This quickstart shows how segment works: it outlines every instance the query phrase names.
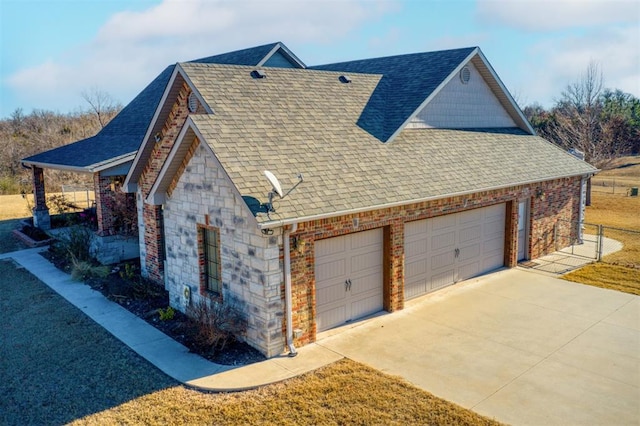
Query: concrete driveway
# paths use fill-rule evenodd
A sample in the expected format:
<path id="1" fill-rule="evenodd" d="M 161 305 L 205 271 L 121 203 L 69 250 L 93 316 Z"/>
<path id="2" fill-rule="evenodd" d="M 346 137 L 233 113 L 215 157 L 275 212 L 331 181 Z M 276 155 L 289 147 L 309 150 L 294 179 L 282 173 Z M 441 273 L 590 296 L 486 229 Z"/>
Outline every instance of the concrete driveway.
<path id="1" fill-rule="evenodd" d="M 617 424 L 640 425 L 640 297 L 569 282 L 537 273 L 515 268 L 474 279 L 410 302 L 403 311 L 384 315 L 320 334 L 317 344 L 392 375 L 398 375 L 434 394 L 485 415 L 510 424 Z"/>

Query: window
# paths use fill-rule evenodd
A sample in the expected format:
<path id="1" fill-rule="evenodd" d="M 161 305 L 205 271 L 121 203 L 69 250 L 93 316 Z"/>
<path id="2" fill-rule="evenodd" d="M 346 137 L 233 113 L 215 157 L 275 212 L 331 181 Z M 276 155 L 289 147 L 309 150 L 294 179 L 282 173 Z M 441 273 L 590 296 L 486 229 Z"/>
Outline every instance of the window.
<path id="1" fill-rule="evenodd" d="M 203 283 L 206 290 L 220 295 L 222 290 L 221 267 L 220 251 L 219 230 L 215 228 L 201 228 L 203 261 Z"/>

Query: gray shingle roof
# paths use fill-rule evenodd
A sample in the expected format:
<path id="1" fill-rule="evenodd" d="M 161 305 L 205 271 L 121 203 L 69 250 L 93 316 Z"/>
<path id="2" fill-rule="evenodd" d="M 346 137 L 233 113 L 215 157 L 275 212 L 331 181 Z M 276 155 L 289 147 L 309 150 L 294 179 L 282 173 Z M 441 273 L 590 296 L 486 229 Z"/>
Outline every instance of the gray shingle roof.
<path id="1" fill-rule="evenodd" d="M 23 162 L 50 166 L 59 168 L 80 169 L 91 171 L 94 166 L 129 155 L 135 154 L 141 144 L 175 66 L 171 65 L 160 74 L 127 105 L 124 109 L 95 136 L 25 158 Z M 279 43 L 271 43 L 265 45 L 198 59 L 190 62 L 250 65 L 256 65 Z"/>
<path id="2" fill-rule="evenodd" d="M 459 49 L 402 55 L 345 62 L 310 67 L 310 69 L 337 71 L 349 73 L 383 74 L 382 80 L 372 95 L 358 120 L 358 125 L 385 143 L 401 126 L 405 121 L 438 86 L 443 82 L 464 59 L 474 51 L 475 47 Z"/>
<path id="3" fill-rule="evenodd" d="M 191 80 L 214 111 L 216 115 L 190 115 L 193 122 L 243 196 L 265 203 L 270 186 L 262 173 L 266 169 L 274 172 L 281 182 L 285 192 L 297 182 L 296 175 L 302 172 L 305 181 L 286 198 L 273 202 L 277 212 L 268 215 L 255 211 L 259 222 L 303 218 L 435 198 L 569 176 L 593 173 L 596 169 L 566 153 L 545 140 L 516 129 L 467 130 L 405 129 L 392 142 L 385 144 L 356 124 L 383 76 L 373 74 L 354 74 L 350 84 L 339 83 L 340 72 L 281 69 L 267 69 L 265 79 L 253 79 L 250 75 L 251 67 L 234 67 L 218 65 L 180 64 Z"/>

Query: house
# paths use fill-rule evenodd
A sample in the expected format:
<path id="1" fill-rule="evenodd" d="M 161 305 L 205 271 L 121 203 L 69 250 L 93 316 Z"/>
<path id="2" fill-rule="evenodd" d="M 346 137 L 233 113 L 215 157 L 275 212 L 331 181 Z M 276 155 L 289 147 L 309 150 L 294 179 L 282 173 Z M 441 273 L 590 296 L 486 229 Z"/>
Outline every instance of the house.
<path id="1" fill-rule="evenodd" d="M 113 263 L 129 258 L 139 256 L 137 238 L 133 238 L 133 251 L 123 250 L 123 233 L 125 240 L 131 239 L 128 231 L 137 231 L 135 199 L 132 193 L 123 198 L 120 190 L 138 149 L 141 144 L 175 66 L 171 65 L 165 69 L 145 88 L 112 120 L 95 136 L 67 145 L 33 155 L 22 160 L 22 164 L 32 169 L 35 206 L 33 210 L 34 225 L 46 230 L 50 228 L 50 215 L 46 200 L 44 169 L 55 169 L 93 175 L 98 230 L 94 239 L 95 249 L 99 260 L 104 263 Z M 303 63 L 281 43 L 272 43 L 265 45 L 194 60 L 198 63 L 212 63 L 244 65 L 287 66 L 305 67 Z M 131 229 L 122 229 L 119 218 L 124 215 L 129 215 L 135 220 Z"/>
<path id="2" fill-rule="evenodd" d="M 133 158 L 122 186 L 136 196 L 141 266 L 145 274 L 168 288 L 172 306 L 183 311 L 200 300 L 215 298 L 239 307 L 248 322 L 246 341 L 269 357 L 316 340 L 317 333 L 383 310 L 391 312 L 404 308 L 404 301 L 502 267 L 514 267 L 520 259 L 533 259 L 570 244 L 578 235 L 583 212 L 585 183 L 596 169 L 535 135 L 532 128 L 478 47 L 361 60 L 306 68 L 283 44 L 276 44 L 270 60 L 242 65 L 203 60 L 174 65 Z"/>

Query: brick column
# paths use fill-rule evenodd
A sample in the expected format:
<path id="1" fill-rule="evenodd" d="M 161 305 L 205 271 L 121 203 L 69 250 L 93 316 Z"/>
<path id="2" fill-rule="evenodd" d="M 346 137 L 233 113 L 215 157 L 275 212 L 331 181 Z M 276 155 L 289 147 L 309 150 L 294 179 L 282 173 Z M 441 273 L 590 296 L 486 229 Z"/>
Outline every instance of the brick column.
<path id="1" fill-rule="evenodd" d="M 46 196 L 43 169 L 35 166 L 33 166 L 33 189 L 35 204 L 33 211 L 33 218 L 34 226 L 44 230 L 47 230 L 51 228 L 51 224 L 49 210 L 46 204 Z"/>
<path id="2" fill-rule="evenodd" d="M 96 209 L 96 214 L 98 229 L 97 235 L 102 236 L 107 236 L 113 234 L 113 218 L 111 212 L 110 206 L 112 203 L 112 196 L 110 186 L 111 182 L 111 178 L 107 176 L 103 176 L 99 173 L 94 173 L 94 186 Z"/>

